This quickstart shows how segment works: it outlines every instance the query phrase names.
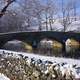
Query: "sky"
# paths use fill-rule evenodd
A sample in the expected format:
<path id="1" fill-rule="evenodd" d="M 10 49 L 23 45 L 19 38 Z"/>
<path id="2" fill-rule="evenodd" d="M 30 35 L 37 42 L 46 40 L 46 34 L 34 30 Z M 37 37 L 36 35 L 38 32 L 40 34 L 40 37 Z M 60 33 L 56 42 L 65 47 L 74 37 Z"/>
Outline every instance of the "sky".
<path id="1" fill-rule="evenodd" d="M 76 11 L 80 13 L 80 0 L 74 0 L 78 3 L 75 5 L 79 8 L 76 9 L 78 10 Z M 55 2 L 57 2 L 60 6 L 62 4 L 62 0 L 51 0 Z M 39 0 L 44 4 L 48 1 L 50 0 Z M 64 4 L 65 4 L 69 1 L 73 1 L 71 0 L 63 0 Z M 20 1 L 22 0 L 18 0 L 16 1 Z"/>

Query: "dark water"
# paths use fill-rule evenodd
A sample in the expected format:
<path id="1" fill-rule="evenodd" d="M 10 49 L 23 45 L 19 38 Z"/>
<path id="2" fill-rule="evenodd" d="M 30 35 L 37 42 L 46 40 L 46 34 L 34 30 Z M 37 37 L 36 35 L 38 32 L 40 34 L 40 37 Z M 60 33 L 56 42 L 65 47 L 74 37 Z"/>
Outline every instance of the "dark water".
<path id="1" fill-rule="evenodd" d="M 75 52 L 71 52 L 67 53 L 64 51 L 60 50 L 56 48 L 55 50 L 48 48 L 47 49 L 43 48 L 33 48 L 33 50 L 32 51 L 25 49 L 25 48 L 22 44 L 22 42 L 18 41 L 17 40 L 15 44 L 15 40 L 13 44 L 13 42 L 9 43 L 6 43 L 3 47 L 3 49 L 8 50 L 16 51 L 21 52 L 28 52 L 29 54 L 29 52 L 37 54 L 51 56 L 62 57 L 66 57 L 71 58 L 80 59 L 80 51 L 76 50 Z"/>

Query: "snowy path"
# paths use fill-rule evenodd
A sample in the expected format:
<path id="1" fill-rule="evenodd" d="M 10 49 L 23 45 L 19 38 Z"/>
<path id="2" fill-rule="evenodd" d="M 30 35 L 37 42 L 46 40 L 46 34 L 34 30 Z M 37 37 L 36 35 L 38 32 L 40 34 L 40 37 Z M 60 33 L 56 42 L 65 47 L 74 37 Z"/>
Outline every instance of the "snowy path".
<path id="1" fill-rule="evenodd" d="M 60 63 L 65 62 L 69 64 L 73 64 L 74 65 L 75 64 L 79 66 L 80 66 L 80 60 L 68 58 L 53 57 L 45 56 L 44 56 L 31 53 L 18 52 L 11 51 L 5 50 L 0 50 L 0 54 L 1 53 L 4 51 L 10 53 L 19 54 L 23 54 L 25 56 L 29 56 L 27 57 L 33 58 L 34 57 L 36 59 L 40 59 L 45 61 L 46 60 L 54 62 L 57 61 L 55 62 Z"/>

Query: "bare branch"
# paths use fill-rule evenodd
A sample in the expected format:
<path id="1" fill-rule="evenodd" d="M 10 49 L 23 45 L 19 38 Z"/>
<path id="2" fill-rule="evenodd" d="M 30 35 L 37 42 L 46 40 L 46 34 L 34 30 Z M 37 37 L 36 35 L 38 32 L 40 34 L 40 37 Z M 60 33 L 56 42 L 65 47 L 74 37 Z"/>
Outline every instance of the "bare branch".
<path id="1" fill-rule="evenodd" d="M 0 18 L 4 15 L 6 11 L 10 4 L 11 4 L 16 0 L 6 0 L 7 3 L 3 8 L 0 13 Z"/>

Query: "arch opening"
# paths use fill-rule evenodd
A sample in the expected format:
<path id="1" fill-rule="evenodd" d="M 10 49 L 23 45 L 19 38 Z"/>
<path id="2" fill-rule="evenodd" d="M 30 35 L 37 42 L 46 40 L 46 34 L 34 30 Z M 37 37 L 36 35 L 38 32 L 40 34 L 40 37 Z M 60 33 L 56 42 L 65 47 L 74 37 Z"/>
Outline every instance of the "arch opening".
<path id="1" fill-rule="evenodd" d="M 38 53 L 51 56 L 53 55 L 54 56 L 61 56 L 61 53 L 63 48 L 63 44 L 54 39 L 46 38 L 44 38 L 41 40 L 40 41 L 38 44 Z"/>
<path id="2" fill-rule="evenodd" d="M 32 45 L 25 41 L 23 41 L 15 39 L 16 40 L 11 40 L 6 42 L 2 47 L 3 49 L 8 50 L 16 51 L 21 52 L 30 52 L 30 54 L 33 50 Z"/>
<path id="3" fill-rule="evenodd" d="M 65 42 L 65 51 L 67 56 L 74 57 L 79 57 L 80 55 L 79 51 L 80 53 L 80 42 L 77 40 L 73 38 L 68 38 Z"/>

